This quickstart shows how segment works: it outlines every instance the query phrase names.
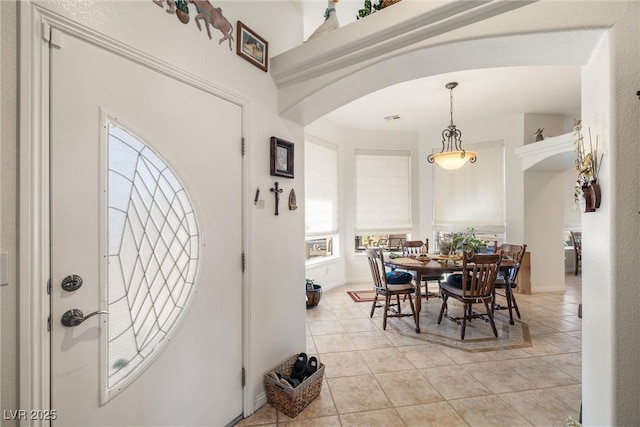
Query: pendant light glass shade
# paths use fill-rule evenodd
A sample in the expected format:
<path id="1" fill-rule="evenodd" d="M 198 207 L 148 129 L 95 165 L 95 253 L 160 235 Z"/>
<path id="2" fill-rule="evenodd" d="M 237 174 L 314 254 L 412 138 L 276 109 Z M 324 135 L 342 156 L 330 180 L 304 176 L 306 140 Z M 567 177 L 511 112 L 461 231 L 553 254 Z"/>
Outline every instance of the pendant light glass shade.
<path id="1" fill-rule="evenodd" d="M 462 147 L 461 132 L 453 123 L 453 111 L 452 90 L 459 84 L 456 82 L 450 82 L 445 87 L 450 90 L 450 115 L 451 119 L 450 124 L 442 133 L 442 152 L 429 155 L 427 159 L 429 163 L 436 163 L 441 167 L 445 169 L 452 170 L 460 168 L 468 161 L 473 164 L 477 159 L 477 153 L 473 151 L 465 151 Z"/>

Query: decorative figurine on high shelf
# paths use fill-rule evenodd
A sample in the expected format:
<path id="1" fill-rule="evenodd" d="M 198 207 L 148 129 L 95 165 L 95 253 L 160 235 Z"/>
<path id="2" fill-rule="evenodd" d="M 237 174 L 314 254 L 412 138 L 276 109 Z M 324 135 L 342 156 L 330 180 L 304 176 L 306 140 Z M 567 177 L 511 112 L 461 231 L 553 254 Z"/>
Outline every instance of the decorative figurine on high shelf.
<path id="1" fill-rule="evenodd" d="M 535 141 L 536 142 L 544 140 L 544 138 L 543 134 L 544 128 L 538 128 L 538 129 L 535 133 L 536 136 Z"/>
<path id="2" fill-rule="evenodd" d="M 358 14 L 356 17 L 357 20 L 361 19 L 387 7 L 399 2 L 400 0 L 385 0 L 374 2 L 370 0 L 364 0 L 363 8 L 358 10 Z"/>
<path id="3" fill-rule="evenodd" d="M 324 14 L 325 21 L 311 34 L 307 40 L 308 41 L 312 39 L 323 35 L 336 29 L 340 26 L 336 13 L 336 9 L 335 7 L 340 0 L 328 0 L 328 6 Z"/>

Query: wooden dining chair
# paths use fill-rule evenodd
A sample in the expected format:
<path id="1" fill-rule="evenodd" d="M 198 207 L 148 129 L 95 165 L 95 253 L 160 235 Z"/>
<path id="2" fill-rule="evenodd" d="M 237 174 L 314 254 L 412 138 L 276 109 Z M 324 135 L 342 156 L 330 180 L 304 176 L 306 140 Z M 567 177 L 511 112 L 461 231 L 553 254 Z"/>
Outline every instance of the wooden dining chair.
<path id="1" fill-rule="evenodd" d="M 578 275 L 581 270 L 582 251 L 581 236 L 581 232 L 577 232 L 571 231 L 570 233 L 573 244 L 574 249 L 575 265 L 575 275 Z"/>
<path id="2" fill-rule="evenodd" d="M 509 310 L 509 323 L 514 326 L 513 310 L 515 310 L 519 320 L 521 317 L 515 296 L 515 292 L 517 288 L 517 277 L 526 251 L 527 245 L 503 244 L 497 247 L 497 251 L 503 251 L 503 256 L 513 259 L 515 263 L 514 267 L 506 271 L 499 272 L 496 281 L 492 301 L 492 311 L 499 310 Z M 505 298 L 507 306 L 503 306 L 496 303 L 496 296 Z"/>
<path id="3" fill-rule="evenodd" d="M 443 316 L 461 325 L 461 339 L 464 341 L 467 321 L 477 318 L 488 319 L 491 325 L 494 335 L 498 336 L 490 304 L 492 300 L 495 282 L 503 256 L 501 252 L 494 254 L 477 254 L 467 251 L 463 256 L 463 269 L 461 274 L 452 274 L 440 286 L 443 301 L 438 319 L 438 325 L 442 320 Z M 455 317 L 449 315 L 448 298 L 454 298 L 463 304 L 463 316 Z M 473 310 L 473 304 L 483 303 L 485 309 L 485 313 L 478 313 Z"/>
<path id="4" fill-rule="evenodd" d="M 383 317 L 383 329 L 386 329 L 387 321 L 387 317 L 401 317 L 412 316 L 415 323 L 415 309 L 413 301 L 413 295 L 415 291 L 415 287 L 413 281 L 413 277 L 409 272 L 395 271 L 391 271 L 387 272 L 384 262 L 384 256 L 381 248 L 366 248 L 366 252 L 373 280 L 375 295 L 371 310 L 370 316 L 373 317 L 375 309 L 382 307 L 384 308 Z M 406 296 L 409 300 L 409 304 L 411 309 L 411 313 L 402 313 L 402 309 L 400 296 Z M 384 297 L 384 304 L 378 303 L 378 296 Z"/>
<path id="5" fill-rule="evenodd" d="M 422 250 L 422 246 L 426 246 L 425 247 L 427 254 L 429 250 L 429 239 L 427 238 L 424 243 L 420 240 L 416 240 L 404 241 L 401 246 L 403 256 L 407 257 L 413 255 L 419 255 Z M 425 289 L 424 295 L 428 301 L 430 295 L 428 287 L 428 283 L 432 281 L 437 281 L 439 286 L 444 277 L 441 275 L 423 275 L 421 279 L 424 283 Z M 433 294 L 430 296 L 438 296 L 437 294 Z"/>

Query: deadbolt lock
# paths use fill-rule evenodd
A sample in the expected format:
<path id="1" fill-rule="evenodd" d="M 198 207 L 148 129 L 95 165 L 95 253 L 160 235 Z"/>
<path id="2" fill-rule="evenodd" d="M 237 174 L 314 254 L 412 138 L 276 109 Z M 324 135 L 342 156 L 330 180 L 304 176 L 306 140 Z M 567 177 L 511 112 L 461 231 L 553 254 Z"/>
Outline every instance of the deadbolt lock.
<path id="1" fill-rule="evenodd" d="M 74 291 L 78 289 L 82 286 L 83 282 L 83 280 L 80 276 L 76 275 L 69 275 L 63 279 L 61 283 L 61 287 L 66 291 L 70 292 Z"/>

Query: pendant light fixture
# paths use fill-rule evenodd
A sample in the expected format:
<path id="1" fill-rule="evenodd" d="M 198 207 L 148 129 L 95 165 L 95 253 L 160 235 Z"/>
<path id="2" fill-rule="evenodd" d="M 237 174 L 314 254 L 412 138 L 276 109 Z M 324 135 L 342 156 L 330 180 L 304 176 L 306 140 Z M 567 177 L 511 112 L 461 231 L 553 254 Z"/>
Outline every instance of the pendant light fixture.
<path id="1" fill-rule="evenodd" d="M 449 82 L 445 87 L 450 90 L 450 124 L 442 133 L 442 149 L 440 153 L 435 154 L 431 154 L 427 157 L 428 163 L 437 163 L 440 167 L 450 170 L 461 168 L 467 161 L 474 164 L 477 159 L 477 153 L 473 151 L 466 151 L 462 148 L 461 131 L 457 129 L 453 122 L 453 89 L 459 84 L 456 82 Z"/>

